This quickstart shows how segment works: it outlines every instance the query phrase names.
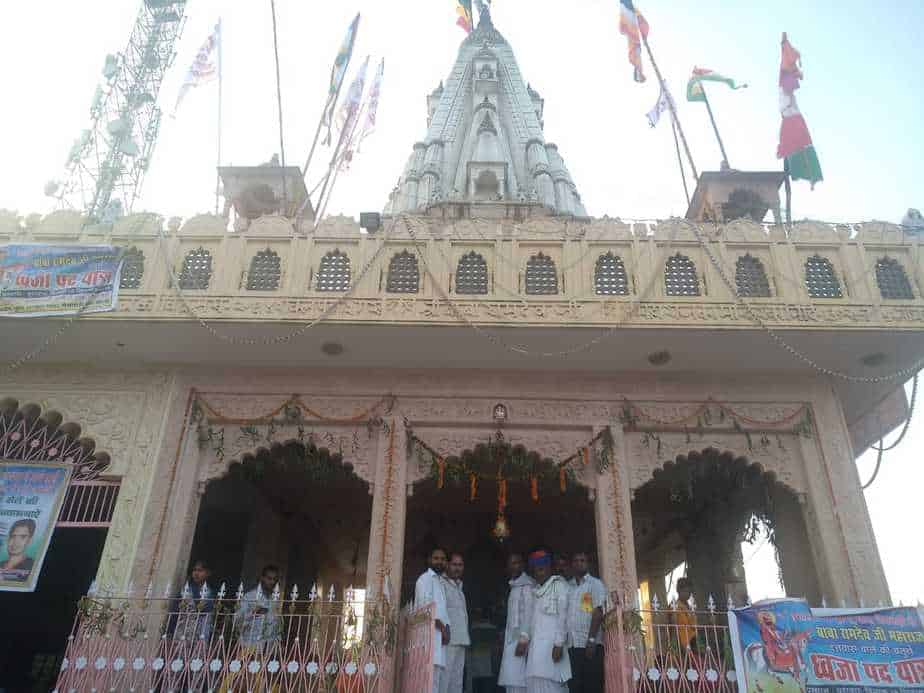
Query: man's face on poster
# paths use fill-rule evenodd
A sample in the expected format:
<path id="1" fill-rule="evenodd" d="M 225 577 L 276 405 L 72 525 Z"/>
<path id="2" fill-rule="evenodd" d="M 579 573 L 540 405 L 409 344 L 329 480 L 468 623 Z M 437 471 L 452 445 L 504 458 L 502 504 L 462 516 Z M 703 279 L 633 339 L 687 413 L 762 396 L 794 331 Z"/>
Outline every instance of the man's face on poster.
<path id="1" fill-rule="evenodd" d="M 20 526 L 13 529 L 7 539 L 7 552 L 10 557 L 20 556 L 24 554 L 32 539 L 32 535 L 26 527 Z"/>

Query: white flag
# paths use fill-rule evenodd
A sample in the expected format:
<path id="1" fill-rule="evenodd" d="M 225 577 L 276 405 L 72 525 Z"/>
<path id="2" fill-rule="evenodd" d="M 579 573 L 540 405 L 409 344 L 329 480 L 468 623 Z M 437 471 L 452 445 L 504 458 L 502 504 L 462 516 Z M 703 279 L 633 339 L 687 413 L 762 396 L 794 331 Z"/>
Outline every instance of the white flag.
<path id="1" fill-rule="evenodd" d="M 362 142 L 375 130 L 377 118 L 377 112 L 379 104 L 384 76 L 385 62 L 383 57 L 380 63 L 369 93 L 367 97 L 366 116 L 365 121 L 357 142 L 357 152 Z"/>
<path id="2" fill-rule="evenodd" d="M 355 119 L 358 117 L 361 107 L 370 57 L 367 57 L 350 86 L 344 102 L 341 107 L 338 119 L 338 124 L 341 132 L 349 133 L 353 126 Z"/>
<path id="3" fill-rule="evenodd" d="M 200 48 L 187 73 L 180 90 L 174 110 L 174 116 L 190 88 L 201 86 L 218 78 L 221 69 L 220 64 L 221 20 L 219 20 L 213 31 Z"/>
<path id="4" fill-rule="evenodd" d="M 674 102 L 672 97 L 667 89 L 665 84 L 662 81 L 661 88 L 658 100 L 652 110 L 648 112 L 647 117 L 651 127 L 656 127 L 663 112 L 674 109 Z"/>

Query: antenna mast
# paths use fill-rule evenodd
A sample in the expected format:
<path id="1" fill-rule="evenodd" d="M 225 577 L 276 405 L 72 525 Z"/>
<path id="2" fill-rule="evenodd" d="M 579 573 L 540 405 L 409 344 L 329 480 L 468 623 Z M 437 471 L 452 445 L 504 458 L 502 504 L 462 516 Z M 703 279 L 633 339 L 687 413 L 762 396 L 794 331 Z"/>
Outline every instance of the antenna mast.
<path id="1" fill-rule="evenodd" d="M 107 56 L 102 72 L 103 82 L 97 88 L 90 110 L 91 122 L 74 143 L 67 156 L 65 182 L 50 182 L 44 192 L 60 201 L 63 207 L 81 210 L 93 221 L 110 221 L 131 210 L 138 196 L 155 147 L 162 115 L 157 103 L 164 76 L 176 57 L 176 45 L 183 28 L 186 0 L 143 0 L 125 50 L 120 54 Z"/>

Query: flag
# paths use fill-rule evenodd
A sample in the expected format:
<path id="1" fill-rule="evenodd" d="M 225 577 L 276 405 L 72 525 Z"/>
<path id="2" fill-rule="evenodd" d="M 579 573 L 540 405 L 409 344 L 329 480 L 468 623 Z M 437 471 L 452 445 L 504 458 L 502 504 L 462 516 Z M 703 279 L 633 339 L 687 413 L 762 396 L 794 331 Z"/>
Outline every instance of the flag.
<path id="1" fill-rule="evenodd" d="M 687 100 L 693 102 L 706 100 L 704 89 L 702 82 L 709 81 L 721 83 L 725 84 L 734 90 L 746 88 L 748 84 L 739 84 L 733 79 L 711 70 L 695 67 L 688 83 L 687 94 Z"/>
<path id="2" fill-rule="evenodd" d="M 351 23 L 333 64 L 330 79 L 328 98 L 322 118 L 322 126 L 329 128 L 324 144 L 330 144 L 334 112 L 336 107 L 337 98 L 344 80 L 352 55 L 360 22 L 359 12 Z"/>
<path id="3" fill-rule="evenodd" d="M 635 9 L 632 0 L 621 0 L 620 32 L 626 36 L 629 44 L 628 57 L 630 63 L 634 68 L 634 81 L 640 83 L 645 81 L 642 64 L 641 49 L 642 40 L 648 36 L 649 26 L 644 17 Z"/>
<path id="4" fill-rule="evenodd" d="M 383 57 L 378 68 L 367 98 L 366 115 L 365 121 L 361 132 L 357 141 L 357 152 L 362 142 L 374 131 L 376 125 L 377 113 L 384 76 L 385 62 Z"/>
<path id="5" fill-rule="evenodd" d="M 473 26 L 473 21 L 472 0 L 457 0 L 457 4 L 456 11 L 458 16 L 456 24 L 460 27 L 467 33 L 471 33 Z"/>
<path id="6" fill-rule="evenodd" d="M 789 42 L 785 32 L 782 36 L 781 64 L 779 81 L 780 91 L 780 107 L 782 120 L 777 157 L 785 160 L 787 171 L 792 179 L 808 180 L 813 188 L 815 184 L 823 179 L 820 163 L 805 121 L 799 110 L 794 93 L 800 86 L 800 81 L 803 77 L 801 69 L 801 55 Z"/>
<path id="7" fill-rule="evenodd" d="M 652 110 L 648 112 L 647 117 L 651 127 L 654 128 L 658 123 L 662 113 L 675 108 L 673 99 L 664 83 L 662 82 L 658 100 Z"/>
<path id="8" fill-rule="evenodd" d="M 174 109 L 175 114 L 189 90 L 212 81 L 219 76 L 220 70 L 221 21 L 219 20 L 212 32 L 202 45 L 188 70 L 183 83 L 180 89 Z"/>
<path id="9" fill-rule="evenodd" d="M 367 56 L 362 66 L 361 66 L 349 88 L 338 117 L 338 126 L 341 133 L 345 132 L 348 134 L 353 128 L 359 115 L 361 108 L 368 66 L 370 58 Z"/>

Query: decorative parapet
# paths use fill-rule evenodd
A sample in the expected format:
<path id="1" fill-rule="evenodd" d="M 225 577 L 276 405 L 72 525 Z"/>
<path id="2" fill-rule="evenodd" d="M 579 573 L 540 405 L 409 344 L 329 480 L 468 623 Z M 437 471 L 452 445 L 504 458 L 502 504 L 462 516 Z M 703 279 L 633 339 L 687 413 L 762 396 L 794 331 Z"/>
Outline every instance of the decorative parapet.
<path id="1" fill-rule="evenodd" d="M 514 325 L 753 327 L 755 315 L 767 324 L 781 327 L 921 329 L 924 325 L 924 267 L 920 238 L 899 226 L 878 221 L 850 226 L 804 221 L 789 229 L 739 220 L 720 226 L 693 226 L 683 219 L 643 222 L 604 218 L 584 222 L 554 217 L 533 217 L 520 222 L 512 219 L 445 219 L 423 216 L 387 218 L 374 236 L 362 232 L 351 217 L 328 217 L 310 237 L 297 233 L 290 220 L 271 216 L 254 220 L 245 233 L 228 232 L 225 219 L 206 213 L 181 222 L 139 213 L 109 226 L 86 226 L 79 214 L 64 211 L 24 220 L 14 212 L 1 211 L 0 242 L 111 243 L 140 251 L 145 261 L 139 288 L 121 291 L 118 311 L 87 319 L 191 319 L 184 303 L 202 317 L 256 322 L 309 321 L 336 307 L 328 320 L 351 323 L 457 324 L 463 319 L 477 324 Z M 211 275 L 207 289 L 176 291 L 169 278 L 180 275 L 186 253 L 204 250 L 212 257 Z M 456 294 L 459 259 L 473 252 L 483 256 L 488 272 L 488 294 Z M 416 260 L 420 277 L 417 293 L 387 294 L 390 259 L 406 250 Z M 335 250 L 349 258 L 350 292 L 318 291 L 317 275 L 324 257 Z M 813 298 L 805 283 L 806 263 L 816 257 L 829 261 L 843 298 Z M 558 294 L 528 295 L 526 277 L 528 259 L 540 253 L 552 259 L 558 282 Z M 737 298 L 738 261 L 748 255 L 765 272 L 769 294 Z M 279 257 L 278 283 L 248 291 L 246 279 L 256 254 L 268 251 Z M 620 258 L 624 266 L 629 289 L 622 295 L 601 291 L 599 258 L 609 253 Z M 696 267 L 685 294 L 670 290 L 664 278 L 667 260 L 680 253 Z M 889 259 L 889 272 L 904 272 L 908 290 L 902 299 L 882 298 L 881 260 Z"/>

